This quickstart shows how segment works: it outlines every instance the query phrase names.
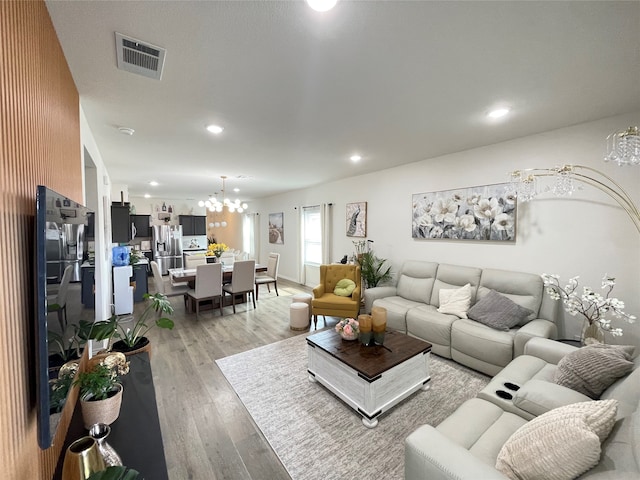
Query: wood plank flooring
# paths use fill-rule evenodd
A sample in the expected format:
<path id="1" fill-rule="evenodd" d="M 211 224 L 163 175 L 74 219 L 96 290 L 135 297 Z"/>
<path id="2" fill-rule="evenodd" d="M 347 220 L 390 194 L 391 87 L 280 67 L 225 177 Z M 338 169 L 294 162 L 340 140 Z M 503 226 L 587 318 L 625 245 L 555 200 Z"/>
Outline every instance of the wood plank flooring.
<path id="1" fill-rule="evenodd" d="M 218 310 L 201 312 L 199 317 L 186 313 L 181 297 L 171 298 L 175 311 L 172 317 L 176 325 L 172 331 L 154 328 L 149 335 L 153 343 L 152 360 L 153 375 L 169 476 L 170 480 L 265 480 L 291 479 L 289 475 L 216 364 L 215 360 L 304 333 L 289 329 L 289 307 L 292 295 L 303 292 L 310 293 L 309 288 L 279 279 L 279 297 L 271 287 L 271 293 L 262 285 L 256 309 L 249 303 L 238 306 L 235 316 L 230 307 L 224 309 L 225 315 L 221 317 Z M 337 319 L 327 317 L 328 325 L 334 325 Z M 325 327 L 320 316 L 318 328 Z M 136 304 L 136 313 L 144 305 Z"/>

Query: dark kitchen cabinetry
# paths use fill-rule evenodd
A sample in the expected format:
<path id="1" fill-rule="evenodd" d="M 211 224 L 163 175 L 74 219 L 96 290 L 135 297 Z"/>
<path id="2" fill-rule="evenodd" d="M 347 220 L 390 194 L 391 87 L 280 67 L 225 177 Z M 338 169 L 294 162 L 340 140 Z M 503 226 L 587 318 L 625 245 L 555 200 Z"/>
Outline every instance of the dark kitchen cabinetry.
<path id="1" fill-rule="evenodd" d="M 94 212 L 89 212 L 87 215 L 87 225 L 85 231 L 85 238 L 93 240 L 95 237 L 95 216 Z"/>
<path id="2" fill-rule="evenodd" d="M 133 225 L 135 229 L 135 237 L 150 237 L 152 236 L 150 224 L 150 215 L 130 215 L 130 220 Z"/>
<path id="3" fill-rule="evenodd" d="M 112 241 L 114 243 L 128 243 L 131 239 L 131 228 L 129 210 L 129 205 L 111 205 Z"/>
<path id="4" fill-rule="evenodd" d="M 180 215 L 179 218 L 180 223 L 182 226 L 182 232 L 183 236 L 206 235 L 206 216 Z"/>

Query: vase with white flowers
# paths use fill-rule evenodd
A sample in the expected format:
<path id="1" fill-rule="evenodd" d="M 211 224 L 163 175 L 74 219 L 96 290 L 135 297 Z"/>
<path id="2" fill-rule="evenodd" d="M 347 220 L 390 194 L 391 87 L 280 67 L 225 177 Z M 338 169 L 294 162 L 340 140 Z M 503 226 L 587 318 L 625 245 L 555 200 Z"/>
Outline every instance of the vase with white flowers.
<path id="1" fill-rule="evenodd" d="M 606 293 L 603 295 L 594 291 L 589 287 L 582 287 L 582 294 L 578 290 L 578 276 L 569 279 L 565 287 L 560 287 L 560 276 L 552 274 L 543 274 L 542 279 L 547 292 L 552 299 L 563 301 L 566 312 L 573 316 L 580 315 L 584 318 L 584 323 L 581 340 L 584 345 L 592 343 L 604 343 L 604 332 L 609 333 L 613 336 L 623 336 L 623 330 L 618 327 L 613 327 L 611 323 L 613 319 L 621 319 L 629 323 L 633 323 L 637 317 L 624 312 L 624 302 L 618 299 L 609 297 L 615 285 L 615 278 L 605 274 L 602 280 L 601 287 Z"/>

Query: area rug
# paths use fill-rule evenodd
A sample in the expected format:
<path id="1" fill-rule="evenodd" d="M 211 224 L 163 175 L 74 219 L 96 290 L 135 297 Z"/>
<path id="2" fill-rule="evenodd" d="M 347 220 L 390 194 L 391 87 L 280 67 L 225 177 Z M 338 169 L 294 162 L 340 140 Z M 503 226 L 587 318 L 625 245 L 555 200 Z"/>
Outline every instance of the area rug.
<path id="1" fill-rule="evenodd" d="M 218 360 L 217 364 L 282 462 L 293 480 L 368 479 L 402 480 L 404 475 L 404 439 L 421 424 L 437 425 L 467 399 L 474 397 L 489 381 L 489 377 L 466 368 L 452 361 L 431 355 L 430 367 L 431 387 L 428 391 L 419 391 L 380 417 L 377 428 L 369 429 L 364 426 L 359 415 L 318 383 L 311 383 L 308 379 L 305 335 L 292 338 Z"/>

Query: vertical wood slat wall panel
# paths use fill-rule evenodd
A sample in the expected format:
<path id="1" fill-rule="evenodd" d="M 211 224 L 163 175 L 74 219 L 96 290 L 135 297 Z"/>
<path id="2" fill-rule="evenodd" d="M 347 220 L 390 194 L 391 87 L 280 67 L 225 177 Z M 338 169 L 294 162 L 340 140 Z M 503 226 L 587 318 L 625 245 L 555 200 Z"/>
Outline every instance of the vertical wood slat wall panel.
<path id="1" fill-rule="evenodd" d="M 5 479 L 51 479 L 61 452 L 61 446 L 75 402 L 69 401 L 52 447 L 42 452 L 38 446 L 35 398 L 34 277 L 34 231 L 36 186 L 41 183 L 77 201 L 82 202 L 82 177 L 78 95 L 44 2 L 40 0 L 25 2 L 0 1 L 0 189 L 2 197 L 0 204 L 0 248 L 7 253 L 0 264 L 0 286 L 3 314 L 0 320 L 0 440 L 0 461 Z"/>

